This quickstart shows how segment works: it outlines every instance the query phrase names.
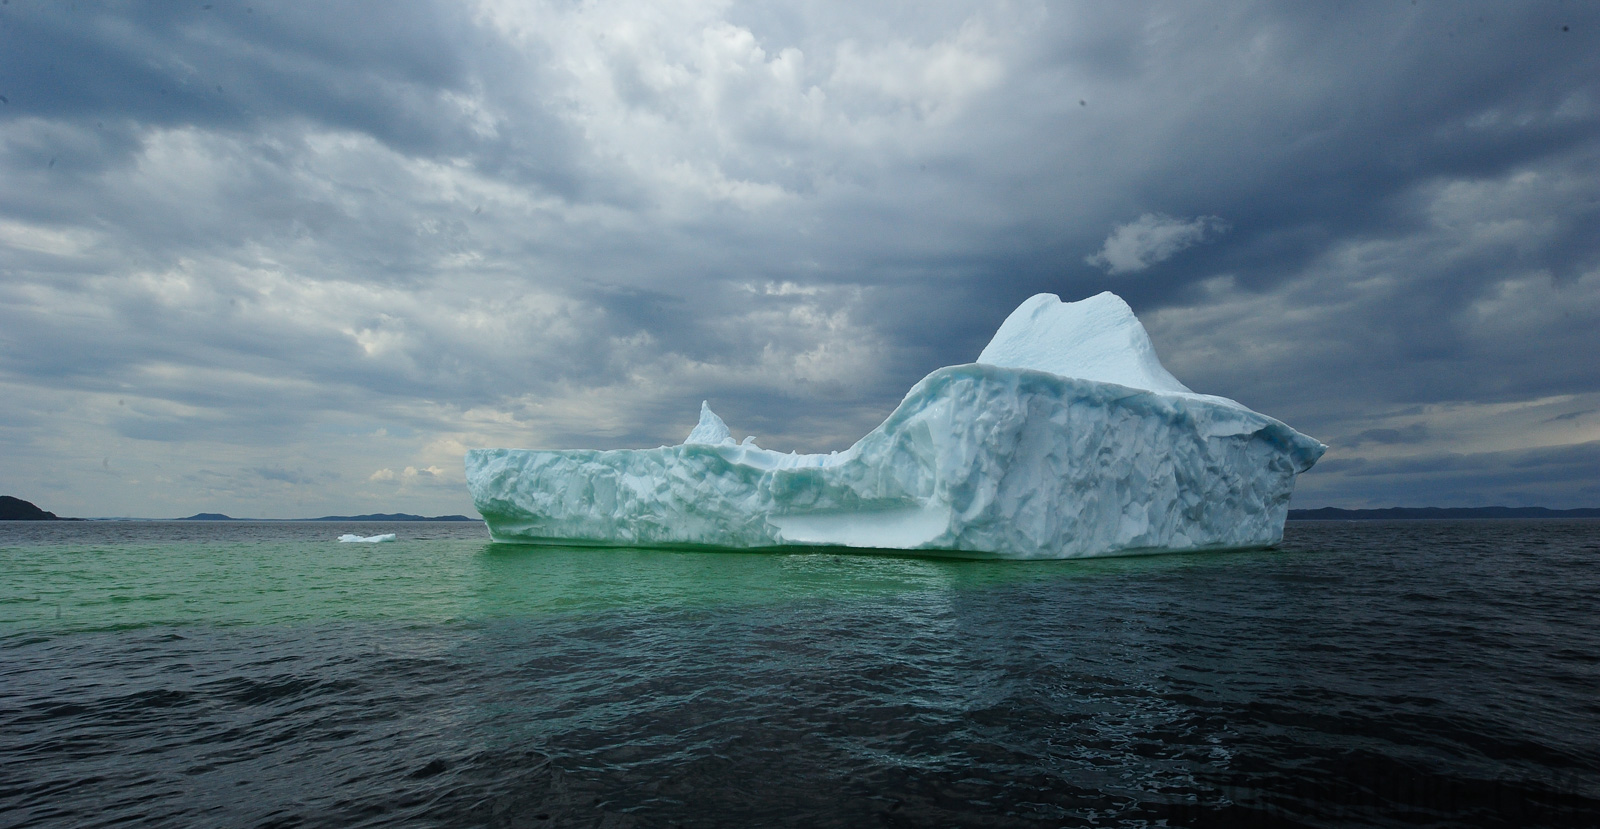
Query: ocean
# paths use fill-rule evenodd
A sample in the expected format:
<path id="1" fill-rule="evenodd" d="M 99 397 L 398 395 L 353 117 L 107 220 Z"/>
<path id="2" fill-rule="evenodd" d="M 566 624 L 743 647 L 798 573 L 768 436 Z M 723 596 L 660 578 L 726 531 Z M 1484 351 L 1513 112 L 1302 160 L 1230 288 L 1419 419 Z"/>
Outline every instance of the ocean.
<path id="1" fill-rule="evenodd" d="M 522 547 L 490 543 L 481 524 L 343 524 L 280 522 L 0 522 L 0 826 L 1351 826 L 1600 826 L 1600 520 L 1291 522 L 1276 550 L 1053 562 L 976 562 L 829 553 L 728 553 Z M 398 533 L 394 544 L 338 544 L 339 534 Z"/>

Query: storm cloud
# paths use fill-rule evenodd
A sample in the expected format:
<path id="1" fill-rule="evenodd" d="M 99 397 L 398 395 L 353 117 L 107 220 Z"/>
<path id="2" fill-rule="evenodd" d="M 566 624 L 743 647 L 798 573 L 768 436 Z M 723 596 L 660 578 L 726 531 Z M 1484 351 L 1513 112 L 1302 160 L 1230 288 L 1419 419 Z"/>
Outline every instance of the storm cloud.
<path id="1" fill-rule="evenodd" d="M 1331 443 L 1327 460 L 1301 479 L 1295 506 L 1599 505 L 1591 460 L 1600 432 L 1600 8 L 1570 3 L 1307 6 L 1300 4 L 914 4 L 389 2 L 282 8 L 244 4 L 53 3 L 11 0 L 0 8 L 0 454 L 5 490 L 63 515 L 182 515 L 204 510 L 266 517 L 373 512 L 468 512 L 460 459 L 468 446 L 650 446 L 682 440 L 707 398 L 736 432 L 778 449 L 839 450 L 877 423 L 924 372 L 973 359 L 1007 311 L 1040 290 L 1074 299 L 1114 289 L 1141 314 L 1170 370 L 1192 388 L 1233 398 Z"/>

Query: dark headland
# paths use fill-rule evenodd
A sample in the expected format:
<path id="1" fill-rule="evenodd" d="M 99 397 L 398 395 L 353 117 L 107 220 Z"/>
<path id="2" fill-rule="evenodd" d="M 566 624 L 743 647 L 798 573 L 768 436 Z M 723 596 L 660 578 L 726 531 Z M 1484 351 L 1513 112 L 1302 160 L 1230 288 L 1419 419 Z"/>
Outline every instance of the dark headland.
<path id="1" fill-rule="evenodd" d="M 1600 508 L 1556 510 L 1540 507 L 1518 507 L 1490 506 L 1469 508 L 1447 508 L 1425 507 L 1421 508 L 1343 509 L 1330 507 L 1315 509 L 1289 509 L 1288 520 L 1395 520 L 1418 519 L 1524 519 L 1547 518 L 1600 518 Z"/>
<path id="2" fill-rule="evenodd" d="M 0 496 L 0 520 L 40 521 L 73 520 L 79 519 L 64 519 L 51 512 L 43 510 L 32 503 L 12 496 Z"/>

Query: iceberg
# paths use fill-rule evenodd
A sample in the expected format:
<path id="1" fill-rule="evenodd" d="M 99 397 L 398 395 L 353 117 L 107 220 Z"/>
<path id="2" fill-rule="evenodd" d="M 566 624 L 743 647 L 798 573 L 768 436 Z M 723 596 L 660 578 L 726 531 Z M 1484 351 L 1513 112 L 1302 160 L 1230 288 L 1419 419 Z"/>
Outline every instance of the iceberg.
<path id="1" fill-rule="evenodd" d="M 1322 443 L 1229 399 L 1192 392 L 1162 366 L 1146 331 L 1123 300 L 1109 292 L 1068 304 L 1052 294 L 1035 295 L 1011 313 L 974 363 L 938 368 L 916 384 L 884 422 L 845 451 L 826 454 L 781 453 L 734 440 L 726 424 L 703 402 L 699 421 L 682 445 L 628 451 L 472 449 L 465 456 L 467 485 L 494 541 L 525 544 L 750 549 L 829 547 L 975 558 L 1043 559 L 1269 547 L 1280 541 L 1296 474 L 1308 470 L 1327 449 Z"/>
<path id="2" fill-rule="evenodd" d="M 397 536 L 393 533 L 388 533 L 365 537 L 354 534 L 344 534 L 339 537 L 338 541 L 344 543 L 375 543 L 392 542 L 396 541 Z"/>

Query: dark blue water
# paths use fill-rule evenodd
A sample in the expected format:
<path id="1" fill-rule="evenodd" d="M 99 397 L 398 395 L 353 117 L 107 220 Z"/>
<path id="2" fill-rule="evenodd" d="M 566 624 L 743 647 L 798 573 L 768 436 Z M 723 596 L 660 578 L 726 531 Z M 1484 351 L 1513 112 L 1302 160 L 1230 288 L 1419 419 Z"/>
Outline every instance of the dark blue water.
<path id="1" fill-rule="evenodd" d="M 394 545 L 338 545 L 329 540 L 352 527 L 319 525 L 0 525 L 0 825 L 840 826 L 1597 826 L 1600 810 L 1600 520 L 1292 523 L 1278 551 L 1053 563 L 959 562 L 817 554 L 773 555 L 530 549 L 488 544 L 478 526 L 405 528 Z"/>

